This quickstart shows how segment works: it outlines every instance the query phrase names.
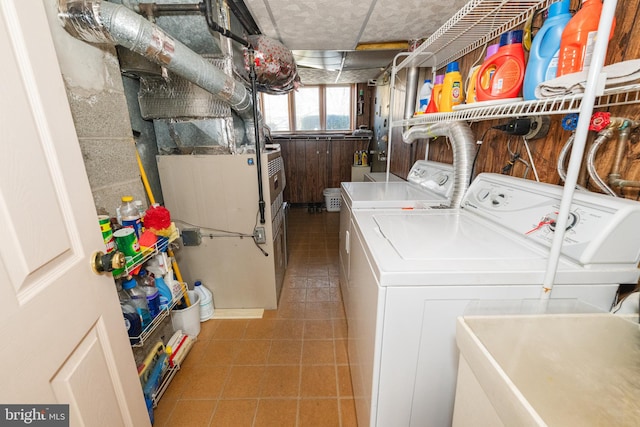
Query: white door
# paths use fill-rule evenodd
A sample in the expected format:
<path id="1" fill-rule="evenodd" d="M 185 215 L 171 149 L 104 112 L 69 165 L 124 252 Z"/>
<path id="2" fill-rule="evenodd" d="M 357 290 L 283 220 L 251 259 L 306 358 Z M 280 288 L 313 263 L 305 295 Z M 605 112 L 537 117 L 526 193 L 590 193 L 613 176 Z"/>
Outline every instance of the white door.
<path id="1" fill-rule="evenodd" d="M 0 219 L 0 392 L 0 404 L 70 404 L 70 425 L 105 426 L 145 426 L 149 422 L 113 281 L 108 275 L 99 276 L 92 273 L 89 259 L 92 252 L 104 248 L 95 210 L 42 1 L 2 0 L 0 4 Z"/>

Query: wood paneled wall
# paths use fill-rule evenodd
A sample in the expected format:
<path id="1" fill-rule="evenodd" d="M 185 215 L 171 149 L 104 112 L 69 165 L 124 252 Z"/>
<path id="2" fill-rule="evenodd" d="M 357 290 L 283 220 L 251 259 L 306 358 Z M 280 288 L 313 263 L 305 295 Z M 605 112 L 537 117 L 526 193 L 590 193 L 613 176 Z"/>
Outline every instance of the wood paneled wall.
<path id="1" fill-rule="evenodd" d="M 351 137 L 301 136 L 298 137 L 275 138 L 274 142 L 281 146 L 287 184 L 284 193 L 285 200 L 291 203 L 299 203 L 303 204 L 324 202 L 323 192 L 325 188 L 339 188 L 342 181 L 351 181 L 351 169 L 355 152 L 369 149 L 370 138 Z"/>
<path id="2" fill-rule="evenodd" d="M 471 127 L 477 139 L 483 138 L 484 142 L 481 146 L 475 170 L 476 174 L 482 172 L 493 172 L 500 173 L 511 158 L 510 150 L 520 154 L 524 160 L 529 160 L 520 137 L 510 136 L 496 130 L 490 130 L 491 127 L 506 122 L 506 120 L 496 120 L 471 123 Z M 609 44 L 605 65 L 621 61 L 640 58 L 640 32 L 634 30 L 634 23 L 640 16 L 640 0 L 618 1 L 614 36 Z M 533 159 L 541 181 L 558 184 L 560 179 L 556 170 L 557 160 L 560 150 L 571 134 L 561 128 L 562 115 L 552 115 L 550 128 L 547 138 L 529 141 Z M 424 158 L 425 146 L 424 141 L 418 141 L 408 146 L 401 141 L 399 129 L 393 136 L 392 163 L 391 171 L 401 176 L 406 176 L 414 160 Z M 632 134 L 625 153 L 622 165 L 622 178 L 632 180 L 640 180 L 640 146 L 638 142 L 640 132 L 636 130 Z M 601 147 L 596 160 L 596 165 L 600 175 L 605 178 L 611 167 L 615 153 L 616 141 L 611 141 Z M 446 138 L 437 138 L 429 143 L 430 159 L 445 162 L 452 162 L 452 153 L 450 145 Z M 640 120 L 640 104 L 614 107 L 608 110 L 614 116 Z M 485 54 L 476 50 L 460 60 L 461 73 L 465 76 L 478 57 Z M 509 172 L 514 176 L 523 176 L 526 166 L 518 161 Z M 591 190 L 598 191 L 589 182 L 587 173 L 582 172 L 580 182 Z M 624 196 L 636 199 L 639 194 L 638 190 L 624 190 Z M 572 9 L 577 9 L 580 1 L 572 0 Z M 534 179 L 533 172 L 529 171 L 527 178 Z M 394 110 L 402 109 L 401 102 Z M 591 131 L 589 140 L 593 140 L 594 135 Z"/>

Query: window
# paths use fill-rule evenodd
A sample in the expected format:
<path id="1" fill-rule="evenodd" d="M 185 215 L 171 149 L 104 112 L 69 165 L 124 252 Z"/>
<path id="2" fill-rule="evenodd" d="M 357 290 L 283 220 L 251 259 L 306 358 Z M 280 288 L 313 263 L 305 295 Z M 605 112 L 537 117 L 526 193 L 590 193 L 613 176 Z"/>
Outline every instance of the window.
<path id="1" fill-rule="evenodd" d="M 299 132 L 348 131 L 353 129 L 353 108 L 354 85 L 338 85 L 332 86 L 320 85 L 318 86 L 306 86 L 287 95 L 274 95 L 262 94 L 262 109 L 265 122 L 273 132 Z"/>

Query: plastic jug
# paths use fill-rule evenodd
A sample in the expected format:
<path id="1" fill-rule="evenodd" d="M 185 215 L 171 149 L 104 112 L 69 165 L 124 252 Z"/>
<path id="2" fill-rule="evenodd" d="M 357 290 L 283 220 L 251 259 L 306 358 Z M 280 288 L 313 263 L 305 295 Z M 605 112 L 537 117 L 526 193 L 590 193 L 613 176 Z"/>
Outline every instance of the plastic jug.
<path id="1" fill-rule="evenodd" d="M 153 317 L 157 316 L 160 312 L 160 294 L 157 288 L 156 289 L 154 278 L 147 271 L 143 269 L 139 272 L 138 279 L 138 286 L 145 292 L 148 306 L 151 316 Z"/>
<path id="2" fill-rule="evenodd" d="M 200 321 L 203 322 L 212 318 L 214 311 L 213 301 L 212 294 L 199 280 L 194 283 L 194 291 L 199 294 L 200 304 Z"/>
<path id="3" fill-rule="evenodd" d="M 173 300 L 173 296 L 170 289 L 167 285 L 163 277 L 155 277 L 155 284 L 160 294 L 160 300 L 159 298 L 160 306 L 161 310 L 167 309 Z"/>
<path id="4" fill-rule="evenodd" d="M 526 68 L 523 86 L 523 96 L 525 100 L 535 100 L 535 88 L 541 83 L 555 78 L 558 70 L 558 58 L 563 30 L 572 17 L 570 10 L 570 0 L 563 0 L 551 4 L 548 10 L 548 16 L 544 23 L 533 39 Z"/>
<path id="5" fill-rule="evenodd" d="M 133 305 L 140 316 L 142 320 L 142 328 L 146 327 L 152 320 L 147 301 L 146 294 L 138 287 L 135 279 L 131 279 L 122 283 L 122 289 L 128 294 L 131 299 Z"/>
<path id="6" fill-rule="evenodd" d="M 469 104 L 477 101 L 476 88 L 476 82 L 478 74 L 482 64 L 477 66 L 476 66 L 471 69 L 468 84 L 465 102 Z M 489 58 L 496 53 L 499 47 L 499 43 L 491 45 L 490 44 L 487 48 L 486 54 L 484 59 L 485 61 Z M 493 70 L 489 70 L 489 74 L 487 78 L 487 82 L 489 82 L 492 76 L 495 69 L 491 69 Z"/>
<path id="7" fill-rule="evenodd" d="M 484 62 L 478 73 L 476 83 L 476 96 L 478 101 L 483 101 L 514 98 L 518 96 L 522 87 L 525 69 L 524 50 L 522 44 L 523 30 L 514 30 L 502 34 L 500 38 L 500 45 L 497 52 Z M 490 70 L 495 67 L 495 71 L 487 84 L 486 77 L 491 75 Z"/>
<path id="8" fill-rule="evenodd" d="M 430 101 L 428 105 L 426 113 L 437 113 L 439 110 L 439 105 L 441 97 L 442 86 L 444 81 L 444 75 L 436 75 L 434 83 L 432 90 Z"/>
<path id="9" fill-rule="evenodd" d="M 142 225 L 140 213 L 131 196 L 123 196 L 121 199 L 122 203 L 119 209 L 121 220 L 121 224 L 125 227 L 130 227 L 134 229 L 137 238 L 138 240 L 142 232 Z"/>
<path id="10" fill-rule="evenodd" d="M 602 0 L 583 0 L 581 9 L 578 11 L 565 27 L 561 39 L 557 76 L 560 76 L 581 71 L 590 65 L 592 53 L 594 47 L 597 30 L 602 9 Z M 612 24 L 611 32 L 609 38 L 611 40 L 615 26 L 615 19 Z"/>
<path id="11" fill-rule="evenodd" d="M 463 99 L 462 77 L 459 68 L 458 62 L 455 61 L 448 64 L 446 69 L 440 97 L 439 110 L 441 112 L 449 112 L 453 111 L 453 106 L 461 104 Z"/>
<path id="12" fill-rule="evenodd" d="M 419 103 L 418 110 L 415 112 L 418 114 L 422 114 L 426 113 L 427 108 L 430 101 L 433 86 L 430 79 L 426 79 L 419 93 Z"/>

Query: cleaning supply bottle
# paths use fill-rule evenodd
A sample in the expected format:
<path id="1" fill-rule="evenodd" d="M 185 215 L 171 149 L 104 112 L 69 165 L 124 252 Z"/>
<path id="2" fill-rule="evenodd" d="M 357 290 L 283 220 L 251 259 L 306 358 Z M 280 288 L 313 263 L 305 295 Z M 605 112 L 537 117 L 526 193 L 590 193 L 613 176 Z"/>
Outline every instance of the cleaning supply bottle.
<path id="1" fill-rule="evenodd" d="M 433 86 L 430 79 L 426 79 L 419 93 L 419 103 L 418 110 L 415 112 L 418 114 L 422 114 L 426 113 L 427 108 L 430 101 Z"/>
<path id="2" fill-rule="evenodd" d="M 129 196 L 123 196 L 121 199 L 122 203 L 119 209 L 121 220 L 121 224 L 125 227 L 129 227 L 133 228 L 138 239 L 142 233 L 142 224 L 140 214 L 138 209 L 133 200 L 133 197 Z"/>
<path id="3" fill-rule="evenodd" d="M 127 280 L 122 283 L 122 288 L 129 296 L 136 310 L 140 316 L 142 320 L 142 327 L 144 328 L 151 323 L 152 319 L 148 306 L 146 295 L 142 290 L 138 287 L 135 279 L 131 278 L 132 279 Z"/>
<path id="4" fill-rule="evenodd" d="M 576 13 L 566 26 L 562 34 L 560 46 L 557 76 L 560 76 L 581 71 L 589 66 L 591 62 L 591 58 L 595 43 L 599 21 L 602 10 L 602 0 L 583 0 L 581 9 Z M 613 32 L 615 27 L 615 19 L 612 24 L 609 40 L 613 36 Z"/>
<path id="5" fill-rule="evenodd" d="M 212 294 L 206 287 L 202 285 L 201 281 L 196 281 L 194 284 L 194 291 L 199 294 L 200 304 L 200 321 L 203 322 L 212 318 L 214 311 L 213 301 Z"/>
<path id="6" fill-rule="evenodd" d="M 154 281 L 157 288 L 160 294 L 159 302 L 160 304 L 160 309 L 163 310 L 168 309 L 169 305 L 173 302 L 173 296 L 170 289 L 167 285 L 163 277 L 155 277 Z"/>
<path id="7" fill-rule="evenodd" d="M 477 101 L 476 90 L 476 84 L 478 73 L 482 65 L 481 63 L 480 65 L 474 66 L 470 71 L 470 76 L 468 81 L 467 88 L 465 103 L 469 104 Z M 499 43 L 488 45 L 486 52 L 484 60 L 485 62 L 487 60 L 496 53 L 499 47 Z M 494 69 L 488 71 L 487 83 L 489 82 L 495 71 L 495 67 Z"/>
<path id="8" fill-rule="evenodd" d="M 548 16 L 544 23 L 533 39 L 526 68 L 523 86 L 523 96 L 525 100 L 535 100 L 535 88 L 541 83 L 555 78 L 558 70 L 558 60 L 562 35 L 563 31 L 572 17 L 570 10 L 570 0 L 561 0 L 550 5 L 548 11 Z"/>
<path id="9" fill-rule="evenodd" d="M 142 319 L 130 297 L 122 287 L 119 287 L 118 291 L 118 295 L 125 324 L 130 340 L 131 344 L 136 344 L 141 340 L 138 338 L 141 334 L 143 329 L 142 324 Z"/>
<path id="10" fill-rule="evenodd" d="M 141 269 L 138 275 L 138 285 L 145 293 L 149 310 L 153 319 L 160 313 L 160 295 L 158 289 L 156 288 L 154 279 L 150 273 L 143 269 Z"/>
<path id="11" fill-rule="evenodd" d="M 444 75 L 436 75 L 434 82 L 434 85 L 432 89 L 430 101 L 428 105 L 426 113 L 435 113 L 439 112 L 439 105 L 441 97 L 442 86 L 444 81 Z"/>
<path id="12" fill-rule="evenodd" d="M 439 112 L 449 112 L 453 111 L 453 106 L 461 104 L 463 99 L 462 77 L 459 68 L 458 62 L 454 61 L 447 65 L 444 81 L 442 85 L 442 91 L 440 97 Z"/>
<path id="13" fill-rule="evenodd" d="M 484 101 L 513 98 L 518 96 L 523 84 L 525 68 L 524 50 L 522 44 L 523 30 L 514 30 L 502 34 L 500 38 L 500 45 L 497 52 L 485 62 L 483 64 L 478 73 L 476 84 L 476 93 L 478 101 Z M 491 78 L 488 86 L 482 79 L 491 73 L 488 71 L 495 66 L 495 72 Z"/>

